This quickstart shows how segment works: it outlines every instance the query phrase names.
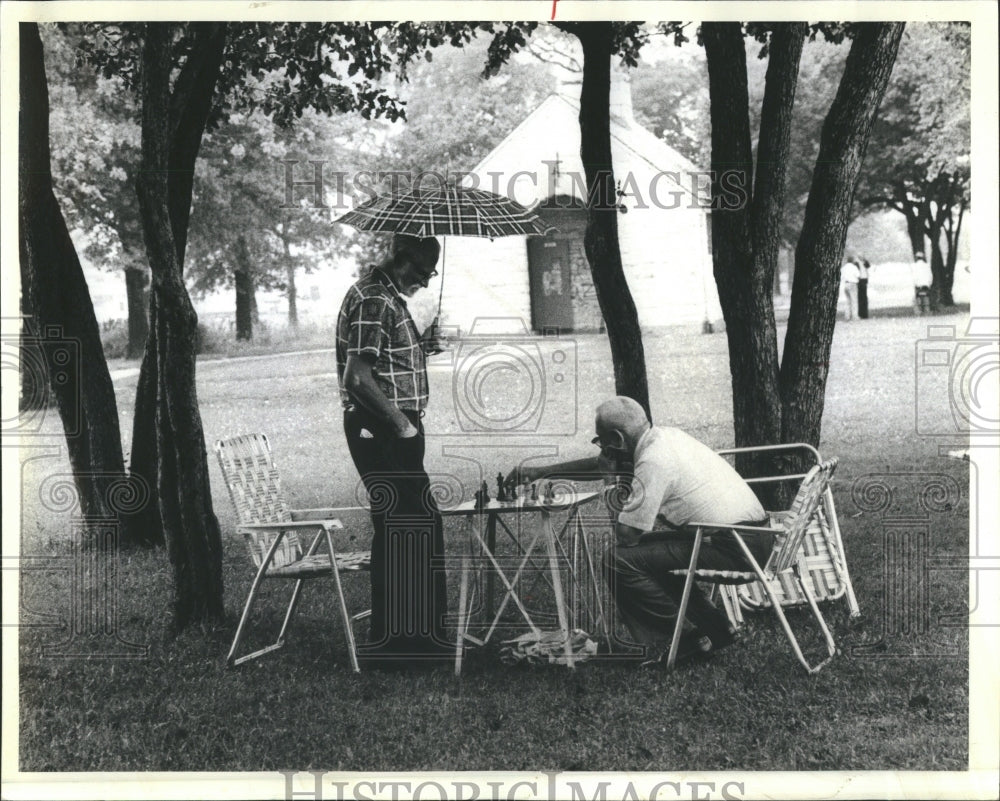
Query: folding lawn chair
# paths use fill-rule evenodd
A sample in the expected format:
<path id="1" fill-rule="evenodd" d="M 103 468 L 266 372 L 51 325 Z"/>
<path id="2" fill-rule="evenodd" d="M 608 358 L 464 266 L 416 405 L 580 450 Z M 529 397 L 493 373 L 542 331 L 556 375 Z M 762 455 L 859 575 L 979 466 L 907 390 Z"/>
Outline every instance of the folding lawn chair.
<path id="1" fill-rule="evenodd" d="M 371 615 L 371 610 L 351 614 L 348 610 L 342 584 L 342 573 L 370 570 L 370 551 L 339 551 L 335 549 L 333 532 L 344 528 L 333 513 L 361 509 L 365 507 L 344 507 L 325 509 L 290 510 L 285 501 L 267 437 L 263 434 L 252 434 L 216 442 L 215 449 L 221 470 L 238 517 L 238 531 L 244 535 L 253 562 L 257 569 L 232 645 L 226 659 L 227 667 L 240 664 L 282 647 L 305 580 L 326 576 L 333 577 L 352 667 L 355 672 L 359 670 L 352 624 Z M 250 611 L 262 584 L 266 579 L 295 579 L 295 584 L 278 639 L 272 644 L 236 659 L 235 655 L 243 638 Z M 304 553 L 299 533 L 317 532 L 308 549 Z"/>
<path id="2" fill-rule="evenodd" d="M 832 659 L 836 651 L 834 640 L 817 604 L 807 573 L 802 545 L 808 528 L 818 513 L 820 503 L 837 464 L 837 459 L 831 459 L 811 468 L 804 478 L 790 510 L 780 518 L 781 527 L 773 529 L 776 536 L 773 550 L 764 567 L 760 566 L 744 542 L 741 533 L 760 533 L 759 527 L 693 521 L 688 527 L 694 530 L 694 544 L 688 568 L 671 571 L 674 575 L 684 575 L 686 579 L 666 666 L 671 669 L 675 662 L 682 630 L 680 622 L 684 620 L 694 580 L 726 584 L 758 582 L 767 596 L 800 662 L 810 674 L 817 672 Z M 794 584 L 805 598 L 818 622 L 825 640 L 827 657 L 813 667 L 807 661 L 789 624 L 773 586 L 776 581 L 784 584 Z M 698 556 L 706 529 L 722 529 L 711 535 L 715 537 L 731 535 L 736 541 L 753 571 L 746 572 L 697 568 Z"/>
<path id="3" fill-rule="evenodd" d="M 851 581 L 832 492 L 828 485 L 821 498 L 817 513 L 809 523 L 803 538 L 803 555 L 806 571 L 803 578 L 808 578 L 813 595 L 819 603 L 844 599 L 848 606 L 850 617 L 855 618 L 861 614 Z M 743 611 L 764 611 L 771 605 L 770 597 L 759 582 L 737 585 L 720 585 L 721 597 L 731 624 L 736 628 L 744 624 Z M 819 465 L 823 460 L 818 451 L 808 443 L 789 443 L 780 445 L 728 449 L 718 451 L 719 455 L 756 454 L 801 451 L 807 452 Z M 795 582 L 782 580 L 778 577 L 769 583 L 783 608 L 807 604 L 807 599 Z M 778 483 L 804 478 L 804 473 L 746 478 L 747 483 Z M 789 511 L 770 511 L 769 515 L 772 527 L 781 527 Z"/>

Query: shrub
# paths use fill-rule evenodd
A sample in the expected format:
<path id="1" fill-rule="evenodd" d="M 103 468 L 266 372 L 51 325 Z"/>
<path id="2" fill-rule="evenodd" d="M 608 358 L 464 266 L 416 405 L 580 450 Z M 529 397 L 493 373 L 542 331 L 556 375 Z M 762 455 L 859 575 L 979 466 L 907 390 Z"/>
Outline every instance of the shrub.
<path id="1" fill-rule="evenodd" d="M 100 335 L 104 354 L 106 360 L 126 358 L 128 349 L 128 320 L 118 319 L 104 321 L 101 325 Z"/>
<path id="2" fill-rule="evenodd" d="M 209 325 L 199 321 L 196 336 L 195 350 L 196 354 L 215 354 L 227 352 L 230 346 L 231 334 L 219 326 Z"/>

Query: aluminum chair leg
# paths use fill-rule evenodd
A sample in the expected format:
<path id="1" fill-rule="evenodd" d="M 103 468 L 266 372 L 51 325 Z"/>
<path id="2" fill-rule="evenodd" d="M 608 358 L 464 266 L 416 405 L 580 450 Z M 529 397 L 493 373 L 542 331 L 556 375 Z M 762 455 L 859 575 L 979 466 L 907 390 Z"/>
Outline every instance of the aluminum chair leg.
<path id="1" fill-rule="evenodd" d="M 696 566 L 703 538 L 703 530 L 699 527 L 696 532 L 691 558 L 686 576 L 683 590 L 667 660 L 666 668 L 671 670 L 674 666 L 683 629 L 683 625 L 694 581 Z"/>
<path id="2" fill-rule="evenodd" d="M 283 536 L 283 532 L 275 537 L 257 572 L 253 582 L 238 625 L 232 645 L 226 658 L 226 668 L 233 667 L 278 649 L 282 647 L 284 643 L 280 639 L 271 645 L 235 660 L 235 654 L 243 638 L 250 610 L 256 598 L 268 567 L 271 563 Z"/>
<path id="3" fill-rule="evenodd" d="M 286 637 L 286 632 L 297 607 L 300 596 L 303 583 L 303 579 L 296 580 L 292 595 L 281 629 L 278 636 L 278 642 L 284 644 Z"/>
<path id="4" fill-rule="evenodd" d="M 733 532 L 735 538 L 748 561 L 761 582 L 781 625 L 785 632 L 796 656 L 808 673 L 812 674 L 816 673 L 831 660 L 835 649 L 830 633 L 810 591 L 805 588 L 806 583 L 799 574 L 797 566 L 793 568 L 795 577 L 810 601 L 815 615 L 820 622 L 830 653 L 826 659 L 814 666 L 810 665 L 806 659 L 785 615 L 784 610 L 759 564 L 749 550 L 739 533 Z"/>
<path id="5" fill-rule="evenodd" d="M 298 605 L 304 580 L 299 578 L 295 584 L 288 608 L 277 641 L 284 645 L 287 630 Z M 312 556 L 317 550 L 324 532 L 320 531 L 314 538 L 306 554 L 308 556 Z"/>
<path id="6" fill-rule="evenodd" d="M 347 642 L 352 670 L 356 673 L 360 672 L 351 616 L 348 610 L 341 581 L 340 573 L 336 561 L 336 555 L 332 535 L 329 530 L 325 530 L 326 539 L 331 562 L 332 573 L 338 598 L 345 635 Z"/>
<path id="7" fill-rule="evenodd" d="M 824 637 L 828 654 L 827 659 L 817 665 L 813 672 L 817 671 L 834 657 L 836 653 L 836 645 L 825 619 L 821 613 L 809 582 L 803 576 L 803 564 L 801 559 L 794 570 L 812 611 L 818 622 Z"/>
<path id="8" fill-rule="evenodd" d="M 460 676 L 464 649 L 464 639 L 470 613 L 467 607 L 468 599 L 468 589 L 469 573 L 471 566 L 468 554 L 463 554 L 460 581 L 459 606 L 457 625 L 455 664 L 455 675 Z"/>

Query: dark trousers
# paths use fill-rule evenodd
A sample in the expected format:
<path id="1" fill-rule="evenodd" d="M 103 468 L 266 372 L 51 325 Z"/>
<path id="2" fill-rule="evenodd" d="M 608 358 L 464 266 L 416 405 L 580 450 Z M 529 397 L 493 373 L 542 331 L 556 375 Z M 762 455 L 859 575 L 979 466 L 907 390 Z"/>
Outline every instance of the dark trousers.
<path id="1" fill-rule="evenodd" d="M 672 574 L 668 571 L 689 567 L 694 541 L 694 532 L 658 531 L 643 535 L 638 545 L 627 547 L 612 545 L 605 558 L 606 575 L 620 616 L 637 643 L 663 647 L 673 634 L 685 582 L 685 576 Z M 698 567 L 717 570 L 749 571 L 751 568 L 733 537 L 722 530 L 713 532 L 703 540 L 699 554 Z M 693 584 L 686 615 L 687 621 L 703 635 L 724 638 L 728 631 L 728 622 L 724 613 L 713 605 L 697 586 Z M 773 536 L 769 531 L 758 534 L 742 534 L 744 541 L 762 567 L 767 560 L 773 546 Z M 753 521 L 742 525 L 768 526 L 768 521 Z"/>
<path id="2" fill-rule="evenodd" d="M 858 315 L 860 319 L 867 319 L 869 315 L 867 289 L 868 283 L 868 279 L 859 279 L 858 284 Z"/>
<path id="3" fill-rule="evenodd" d="M 344 425 L 349 451 L 369 495 L 373 528 L 371 574 L 372 617 L 369 645 L 358 649 L 361 656 L 409 656 L 444 655 L 450 649 L 442 622 L 448 608 L 442 519 L 430 489 L 430 481 L 423 465 L 425 446 L 423 426 L 416 412 L 405 412 L 420 433 L 412 438 L 401 439 L 376 417 L 363 410 L 345 412 Z"/>

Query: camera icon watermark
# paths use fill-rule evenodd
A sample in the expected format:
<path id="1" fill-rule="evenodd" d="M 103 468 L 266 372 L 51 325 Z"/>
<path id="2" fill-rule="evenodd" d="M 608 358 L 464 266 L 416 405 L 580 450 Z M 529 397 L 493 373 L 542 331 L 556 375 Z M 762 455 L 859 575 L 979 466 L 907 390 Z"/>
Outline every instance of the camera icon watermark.
<path id="1" fill-rule="evenodd" d="M 995 439 L 1000 431 L 1000 346 L 998 342 L 998 318 L 971 318 L 965 336 L 958 336 L 954 325 L 929 325 L 927 338 L 916 343 L 915 364 L 915 424 L 917 433 L 922 436 L 988 438 Z"/>
<path id="2" fill-rule="evenodd" d="M 73 401 L 71 408 L 79 409 L 80 387 L 80 344 L 78 340 L 66 337 L 61 326 L 49 325 L 36 329 L 28 318 L 2 318 L 3 329 L 0 333 L 0 367 L 4 381 L 18 382 L 20 387 L 18 404 L 15 408 L 5 409 L 0 427 L 3 436 L 32 437 L 44 436 L 42 428 L 46 413 L 54 404 L 54 393 L 68 395 Z M 58 431 L 59 436 L 74 436 L 80 433 L 80 415 L 68 415 L 63 422 L 70 427 Z"/>
<path id="3" fill-rule="evenodd" d="M 976 604 L 965 605 L 965 597 L 978 598 L 980 583 L 989 584 L 988 572 L 995 570 L 995 557 L 966 554 L 965 548 L 947 549 L 948 541 L 940 535 L 940 519 L 949 518 L 963 522 L 968 519 L 963 502 L 966 493 L 956 479 L 944 473 L 918 473 L 900 472 L 867 474 L 857 478 L 851 489 L 852 500 L 860 513 L 877 515 L 881 525 L 882 587 L 881 596 L 881 631 L 866 641 L 853 643 L 848 650 L 853 658 L 882 659 L 964 659 L 967 653 L 959 638 L 948 632 L 964 628 L 996 625 L 988 617 L 989 611 L 976 613 Z M 964 582 L 972 584 L 971 593 L 953 591 Z"/>
<path id="4" fill-rule="evenodd" d="M 523 321 L 516 318 L 477 318 L 468 334 L 461 339 L 453 355 L 452 391 L 457 425 L 453 429 L 462 435 L 481 434 L 512 436 L 537 435 L 571 435 L 577 432 L 578 378 L 576 341 L 552 331 L 544 331 L 542 336 L 531 335 Z"/>

